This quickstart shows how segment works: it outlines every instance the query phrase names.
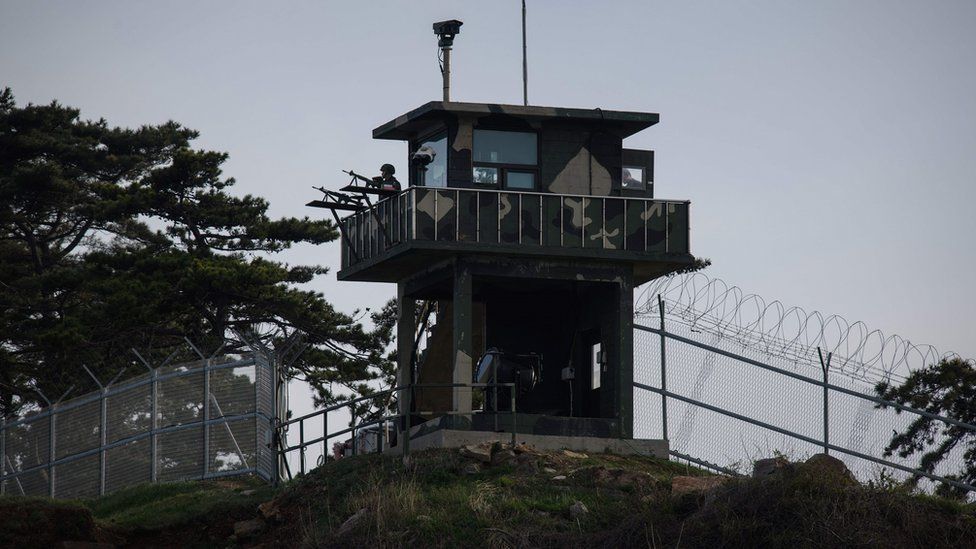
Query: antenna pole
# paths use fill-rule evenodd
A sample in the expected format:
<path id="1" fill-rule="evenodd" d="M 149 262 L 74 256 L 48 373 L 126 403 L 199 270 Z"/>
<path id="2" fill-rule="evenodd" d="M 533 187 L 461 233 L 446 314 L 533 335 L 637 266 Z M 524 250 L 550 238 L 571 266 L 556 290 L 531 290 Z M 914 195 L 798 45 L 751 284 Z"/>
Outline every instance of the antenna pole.
<path id="1" fill-rule="evenodd" d="M 527 56 L 526 33 L 526 4 L 525 0 L 522 0 L 522 23 L 523 61 L 522 65 L 523 73 L 523 103 L 526 107 L 528 105 L 527 84 Z"/>

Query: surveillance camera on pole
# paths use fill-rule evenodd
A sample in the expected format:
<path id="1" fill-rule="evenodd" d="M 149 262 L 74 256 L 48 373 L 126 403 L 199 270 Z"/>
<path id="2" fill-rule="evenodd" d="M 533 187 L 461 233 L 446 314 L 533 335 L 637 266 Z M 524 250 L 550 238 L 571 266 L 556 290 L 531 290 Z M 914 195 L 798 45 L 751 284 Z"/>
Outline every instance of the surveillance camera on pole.
<path id="1" fill-rule="evenodd" d="M 441 49 L 441 54 L 442 60 L 441 69 L 443 81 L 443 102 L 450 102 L 450 54 L 453 44 L 454 38 L 460 31 L 460 27 L 463 23 L 458 20 L 445 20 L 447 21 L 435 22 L 433 26 L 434 33 L 439 37 L 438 45 Z"/>

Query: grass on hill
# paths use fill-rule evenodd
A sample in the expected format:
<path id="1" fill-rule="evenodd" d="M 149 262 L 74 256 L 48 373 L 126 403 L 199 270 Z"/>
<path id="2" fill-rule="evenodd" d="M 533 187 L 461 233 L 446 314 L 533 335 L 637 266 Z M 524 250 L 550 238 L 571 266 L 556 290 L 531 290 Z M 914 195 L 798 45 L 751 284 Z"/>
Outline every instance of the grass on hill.
<path id="1" fill-rule="evenodd" d="M 695 468 L 659 459 L 608 454 L 584 455 L 562 452 L 495 452 L 504 459 L 492 465 L 481 464 L 453 449 L 417 451 L 405 467 L 399 456 L 364 455 L 331 462 L 274 490 L 255 479 L 137 486 L 99 499 L 76 502 L 51 501 L 41 498 L 0 497 L 0 546 L 50 546 L 64 540 L 103 541 L 130 547 L 210 546 L 317 547 L 715 547 L 779 547 L 976 548 L 976 505 L 920 494 L 893 482 L 858 484 L 846 471 L 805 464 L 793 464 L 768 477 L 729 479 L 708 490 L 681 494 L 671 488 L 675 477 L 709 475 Z M 242 520 L 251 526 L 249 533 L 233 527 Z"/>

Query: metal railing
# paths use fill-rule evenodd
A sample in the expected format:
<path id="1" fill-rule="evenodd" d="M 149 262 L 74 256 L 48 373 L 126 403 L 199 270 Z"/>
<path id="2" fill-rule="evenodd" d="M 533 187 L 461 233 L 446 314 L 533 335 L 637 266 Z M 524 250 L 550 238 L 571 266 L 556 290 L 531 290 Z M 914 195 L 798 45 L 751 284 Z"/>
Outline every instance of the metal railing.
<path id="1" fill-rule="evenodd" d="M 672 455 L 714 469 L 735 470 L 761 454 L 780 452 L 799 455 L 820 452 L 836 454 L 858 476 L 870 478 L 886 467 L 904 476 L 924 479 L 975 492 L 975 486 L 949 477 L 961 469 L 965 460 L 960 448 L 934 471 L 926 471 L 906 458 L 884 457 L 884 448 L 889 444 L 893 432 L 901 431 L 920 416 L 976 434 L 976 426 L 878 397 L 864 380 L 830 368 L 832 355 L 820 353 L 820 369 L 779 357 L 708 330 L 697 329 L 675 317 L 667 329 L 664 302 L 659 302 L 660 324 L 658 328 L 635 324 L 635 427 L 641 427 L 644 435 L 668 439 Z"/>
<path id="2" fill-rule="evenodd" d="M 243 355 L 201 357 L 199 361 L 171 364 L 168 359 L 155 368 L 143 360 L 147 373 L 116 384 L 114 380 L 105 384 L 89 372 L 99 390 L 72 399 L 54 402 L 30 415 L 0 424 L 0 493 L 70 498 L 99 496 L 136 483 L 192 479 L 205 479 L 252 473 L 271 480 L 274 456 L 269 448 L 273 397 L 266 394 L 272 389 L 272 363 L 260 352 L 250 352 Z"/>
<path id="3" fill-rule="evenodd" d="M 341 439 L 349 435 L 352 443 L 350 450 L 353 456 L 360 453 L 369 445 L 362 437 L 363 432 L 377 426 L 376 437 L 369 452 L 382 453 L 395 447 L 406 457 L 410 452 L 410 438 L 412 416 L 463 416 L 475 413 L 489 413 L 495 417 L 495 432 L 500 432 L 498 419 L 501 414 L 511 416 L 511 440 L 514 445 L 517 438 L 516 383 L 427 383 L 393 388 L 342 402 L 286 421 L 279 422 L 276 431 L 278 452 L 284 467 L 282 478 L 293 478 L 288 461 L 288 455 L 298 451 L 298 472 L 305 475 L 310 469 L 306 457 L 307 448 L 322 443 L 322 452 L 316 466 L 322 465 L 328 458 L 330 440 Z M 483 391 L 495 390 L 497 403 L 497 390 L 504 387 L 510 390 L 510 410 L 490 411 L 432 411 L 416 410 L 404 415 L 396 414 L 382 415 L 357 422 L 355 414 L 351 413 L 351 425 L 330 432 L 328 419 L 329 415 L 365 402 L 374 401 L 378 398 L 396 396 L 404 399 L 405 406 L 409 408 L 413 391 L 417 389 L 452 389 L 456 388 L 479 389 Z M 310 437 L 305 423 L 321 417 L 321 430 Z M 297 444 L 288 444 L 288 438 L 297 424 Z M 396 433 L 397 438 L 395 446 L 390 435 L 390 425 Z"/>
<path id="4" fill-rule="evenodd" d="M 342 269 L 382 254 L 388 249 L 399 244 L 414 241 L 463 243 L 481 245 L 512 245 L 556 249 L 614 250 L 641 253 L 688 253 L 690 239 L 689 202 L 651 199 L 453 188 L 412 187 L 341 220 L 346 237 L 342 246 Z"/>

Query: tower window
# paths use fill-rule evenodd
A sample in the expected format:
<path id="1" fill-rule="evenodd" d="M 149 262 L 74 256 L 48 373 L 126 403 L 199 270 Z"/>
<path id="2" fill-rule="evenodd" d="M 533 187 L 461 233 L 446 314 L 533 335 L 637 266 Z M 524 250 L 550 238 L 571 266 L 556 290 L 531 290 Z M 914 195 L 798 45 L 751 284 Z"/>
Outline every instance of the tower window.
<path id="1" fill-rule="evenodd" d="M 622 168 L 621 187 L 624 189 L 631 189 L 642 190 L 645 188 L 644 169 L 643 167 L 633 166 L 625 166 Z"/>
<path id="2" fill-rule="evenodd" d="M 599 342 L 591 346 L 591 389 L 599 389 L 601 386 L 601 381 L 602 365 L 604 361 L 604 357 L 602 351 L 602 346 Z"/>
<path id="3" fill-rule="evenodd" d="M 423 146 L 430 146 L 435 152 L 435 156 L 433 161 L 424 168 L 420 167 L 416 168 L 417 172 L 417 184 L 421 184 L 429 187 L 447 187 L 447 171 L 448 165 L 447 142 L 447 131 L 442 131 L 420 142 L 416 148 Z"/>
<path id="4" fill-rule="evenodd" d="M 538 168 L 538 138 L 537 133 L 475 129 L 473 136 L 473 180 L 475 184 L 522 191 L 535 191 Z"/>

